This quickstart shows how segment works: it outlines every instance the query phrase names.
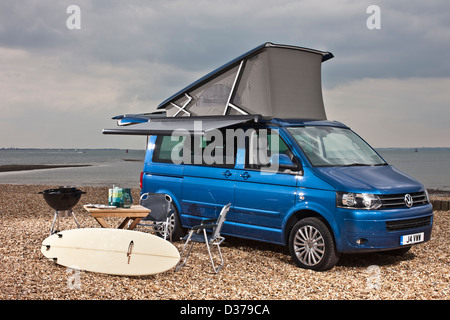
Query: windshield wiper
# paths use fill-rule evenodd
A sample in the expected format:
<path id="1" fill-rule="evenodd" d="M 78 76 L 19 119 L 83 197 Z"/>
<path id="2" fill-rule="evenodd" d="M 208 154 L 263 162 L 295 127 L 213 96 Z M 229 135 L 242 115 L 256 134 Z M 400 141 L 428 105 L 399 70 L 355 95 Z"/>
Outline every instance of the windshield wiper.
<path id="1" fill-rule="evenodd" d="M 362 163 L 351 163 L 353 164 L 343 165 L 343 167 L 358 166 L 371 166 L 373 165 Z"/>
<path id="2" fill-rule="evenodd" d="M 358 163 L 351 163 L 353 164 L 343 165 L 343 167 L 358 166 L 382 166 L 387 165 L 387 163 L 375 164 Z"/>

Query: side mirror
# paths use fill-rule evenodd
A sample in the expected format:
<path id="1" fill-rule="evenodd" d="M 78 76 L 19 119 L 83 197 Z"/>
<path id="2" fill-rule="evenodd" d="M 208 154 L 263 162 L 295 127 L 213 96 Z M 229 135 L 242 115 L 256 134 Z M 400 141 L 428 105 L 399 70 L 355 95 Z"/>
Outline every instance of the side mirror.
<path id="1" fill-rule="evenodd" d="M 289 169 L 293 171 L 299 171 L 299 165 L 293 163 L 293 162 L 287 155 L 283 154 L 273 154 L 270 159 L 269 162 L 270 166 L 278 166 L 279 169 Z"/>

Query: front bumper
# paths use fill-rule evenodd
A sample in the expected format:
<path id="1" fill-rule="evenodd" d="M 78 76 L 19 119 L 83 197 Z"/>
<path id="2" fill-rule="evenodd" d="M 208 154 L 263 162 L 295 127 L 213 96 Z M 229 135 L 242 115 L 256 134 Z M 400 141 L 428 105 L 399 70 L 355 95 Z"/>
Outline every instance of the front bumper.
<path id="1" fill-rule="evenodd" d="M 427 242 L 431 237 L 433 219 L 433 213 L 431 204 L 425 205 L 411 208 L 386 210 L 354 210 L 337 208 L 337 215 L 340 220 L 340 236 L 337 240 L 337 251 L 344 253 L 357 253 L 379 251 L 391 250 L 403 247 L 400 243 L 401 236 L 424 232 L 424 241 L 419 243 Z"/>

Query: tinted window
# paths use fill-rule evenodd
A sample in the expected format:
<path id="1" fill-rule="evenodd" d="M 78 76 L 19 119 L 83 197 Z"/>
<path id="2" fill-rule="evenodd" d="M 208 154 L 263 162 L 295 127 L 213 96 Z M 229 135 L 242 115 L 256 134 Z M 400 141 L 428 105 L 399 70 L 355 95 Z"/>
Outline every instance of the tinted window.
<path id="1" fill-rule="evenodd" d="M 293 154 L 283 140 L 276 131 L 266 129 L 254 130 L 251 134 L 248 134 L 248 145 L 246 151 L 246 168 L 257 169 L 271 165 L 271 157 L 278 155 L 286 155 L 291 160 L 293 160 Z"/>
<path id="2" fill-rule="evenodd" d="M 227 141 L 226 135 L 221 130 L 218 130 L 205 136 L 184 136 L 180 137 L 174 136 L 158 136 L 153 156 L 153 161 L 178 164 L 199 165 L 206 165 L 224 167 L 234 167 L 235 161 L 236 148 L 233 141 Z M 227 143 L 231 144 L 227 150 Z"/>
<path id="3" fill-rule="evenodd" d="M 176 163 L 182 160 L 183 154 L 183 150 L 181 147 L 186 137 L 177 136 L 171 137 L 173 136 L 158 136 L 156 142 L 155 149 L 153 155 L 153 161 L 155 162 Z"/>

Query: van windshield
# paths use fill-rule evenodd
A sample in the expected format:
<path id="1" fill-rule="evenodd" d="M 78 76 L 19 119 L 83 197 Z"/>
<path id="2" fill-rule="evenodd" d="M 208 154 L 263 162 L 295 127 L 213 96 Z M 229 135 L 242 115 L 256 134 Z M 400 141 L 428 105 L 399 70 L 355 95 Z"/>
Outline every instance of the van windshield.
<path id="1" fill-rule="evenodd" d="M 315 126 L 307 126 L 305 127 L 289 127 L 287 129 L 295 139 L 314 167 L 315 166 L 363 166 L 386 165 L 385 161 L 363 140 L 350 129 L 333 127 Z"/>

